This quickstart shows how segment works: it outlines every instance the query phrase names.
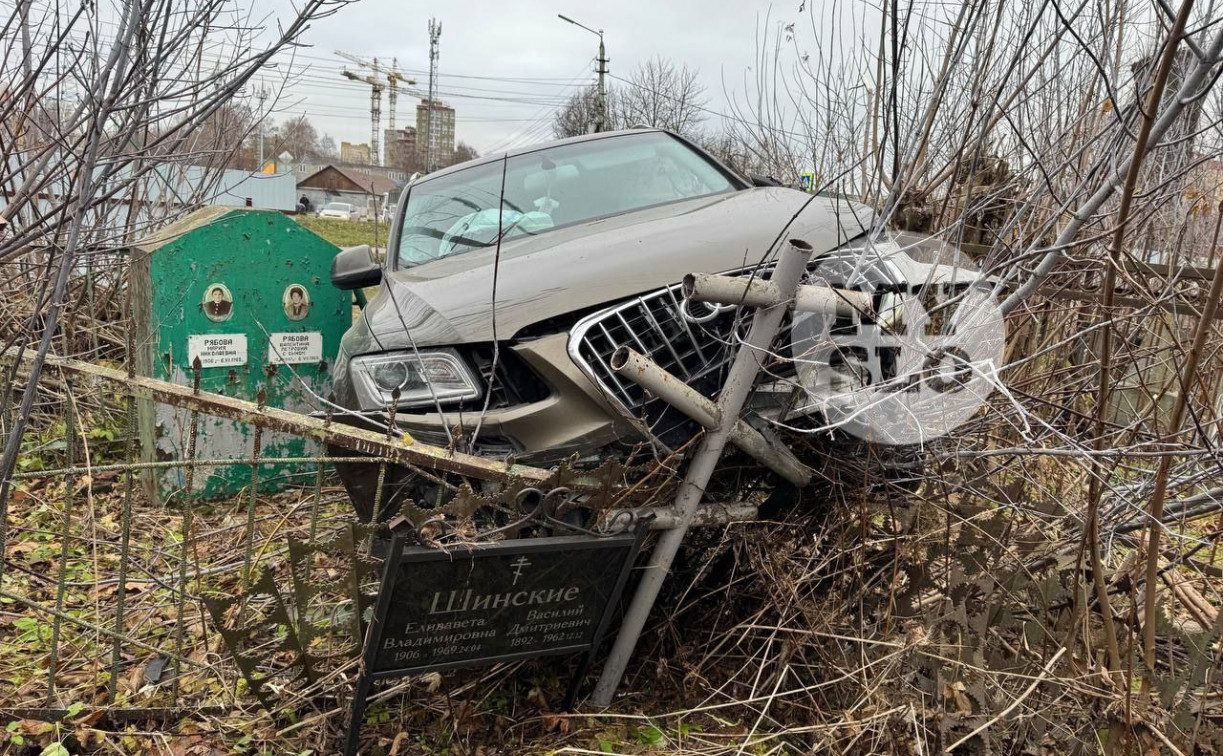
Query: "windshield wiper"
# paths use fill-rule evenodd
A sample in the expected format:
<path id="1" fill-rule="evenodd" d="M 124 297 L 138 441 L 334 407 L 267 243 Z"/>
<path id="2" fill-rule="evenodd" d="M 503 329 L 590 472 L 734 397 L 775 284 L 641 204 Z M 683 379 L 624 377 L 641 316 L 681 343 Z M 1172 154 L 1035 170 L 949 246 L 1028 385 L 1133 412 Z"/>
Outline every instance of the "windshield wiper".
<path id="1" fill-rule="evenodd" d="M 442 232 L 430 227 L 422 226 L 410 226 L 403 229 L 403 234 L 418 234 L 440 240 L 448 239 L 454 241 L 473 247 L 485 247 L 490 246 L 495 242 L 486 242 L 477 240 L 462 236 L 452 235 L 448 237 Z"/>
<path id="2" fill-rule="evenodd" d="M 476 203 L 456 195 L 447 198 L 472 209 L 474 212 L 481 212 L 487 209 L 493 209 L 481 207 Z M 502 202 L 512 210 L 521 213 L 524 212 L 513 203 L 503 197 Z"/>

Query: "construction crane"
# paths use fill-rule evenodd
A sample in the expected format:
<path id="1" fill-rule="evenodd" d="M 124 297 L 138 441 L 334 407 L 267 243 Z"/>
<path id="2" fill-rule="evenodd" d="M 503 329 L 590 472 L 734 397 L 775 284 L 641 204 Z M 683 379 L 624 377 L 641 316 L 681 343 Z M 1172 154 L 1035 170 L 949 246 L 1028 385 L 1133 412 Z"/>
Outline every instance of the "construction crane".
<path id="1" fill-rule="evenodd" d="M 415 86 L 416 81 L 401 74 L 398 70 L 397 58 L 393 58 L 390 68 L 381 65 L 377 58 L 369 59 L 337 50 L 335 54 L 371 71 L 372 75 L 362 76 L 346 70 L 341 71 L 346 78 L 368 84 L 372 87 L 371 118 L 373 134 L 371 141 L 371 150 L 374 162 L 379 164 L 381 92 L 384 87 L 388 89 L 388 125 L 390 130 L 394 131 L 396 127 L 396 116 L 397 96 L 399 85 Z M 386 84 L 382 83 L 378 76 L 386 77 Z"/>
<path id="2" fill-rule="evenodd" d="M 354 81 L 368 83 L 371 87 L 371 135 L 370 152 L 371 164 L 380 165 L 380 130 L 381 108 L 381 96 L 384 86 L 380 79 L 370 76 L 363 76 L 344 69 L 340 73 L 345 77 Z"/>

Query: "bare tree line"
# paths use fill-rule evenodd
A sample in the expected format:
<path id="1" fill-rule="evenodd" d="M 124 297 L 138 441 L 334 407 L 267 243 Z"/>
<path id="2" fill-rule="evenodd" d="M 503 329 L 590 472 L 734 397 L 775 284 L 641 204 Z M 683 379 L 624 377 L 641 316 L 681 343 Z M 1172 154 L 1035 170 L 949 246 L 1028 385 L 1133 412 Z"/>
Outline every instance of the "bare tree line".
<path id="1" fill-rule="evenodd" d="M 607 95 L 608 116 L 605 131 L 642 126 L 661 128 L 689 136 L 697 136 L 707 116 L 706 104 L 708 99 L 696 71 L 657 55 L 639 65 L 627 78 L 613 77 Z M 599 121 L 598 116 L 601 107 L 596 86 L 590 86 L 572 95 L 553 117 L 553 135 L 562 138 L 590 133 Z"/>
<path id="2" fill-rule="evenodd" d="M 1216 2 L 1146 3 L 1107 1 L 993 3 L 971 0 L 953 4 L 891 0 L 877 7 L 858 4 L 804 5 L 795 21 L 761 23 L 755 64 L 741 82 L 726 82 L 730 111 L 711 117 L 718 152 L 739 166 L 792 181 L 804 170 L 816 174 L 816 191 L 860 201 L 873 210 L 876 238 L 908 230 L 965 251 L 990 278 L 1009 327 L 1009 346 L 990 411 L 930 449 L 946 466 L 926 479 L 923 500 L 952 525 L 971 506 L 1004 513 L 1014 527 L 1044 530 L 1041 554 L 997 556 L 1028 579 L 1062 562 L 1066 610 L 1042 625 L 1051 642 L 1032 674 L 1055 682 L 1080 642 L 1099 654 L 1089 668 L 1110 686 L 1152 697 L 1162 684 L 1167 693 L 1184 648 L 1169 624 L 1218 638 L 1217 526 L 1203 523 L 1221 510 L 1219 303 L 1223 282 L 1218 233 L 1223 212 L 1219 79 L 1223 69 L 1223 36 Z M 1115 721 L 1105 750 L 1129 748 L 1148 735 L 1192 750 L 1198 731 L 1166 730 L 1147 718 L 1143 734 Z M 930 600 L 952 612 L 981 583 L 963 574 L 936 582 Z M 1182 681 L 1181 696 L 1206 694 Z M 768 678 L 763 658 L 753 674 Z M 993 641 L 979 638 L 986 656 Z"/>
<path id="3" fill-rule="evenodd" d="M 12 472 L 46 357 L 59 330 L 73 273 L 86 259 L 102 264 L 123 259 L 106 255 L 192 208 L 208 191 L 240 142 L 232 137 L 251 127 L 242 107 L 233 105 L 274 56 L 290 49 L 310 22 L 330 15 L 344 3 L 333 0 L 311 0 L 274 32 L 260 33 L 242 8 L 226 0 L 207 0 L 186 4 L 164 0 L 141 0 L 124 3 L 111 12 L 101 6 L 21 1 L 9 11 L 1 29 L 5 51 L 0 67 L 0 147 L 2 153 L 5 233 L 0 242 L 5 290 L 22 294 L 25 306 L 6 319 L 3 352 L 11 362 L 5 369 L 10 386 L 16 382 L 18 366 L 27 361 L 25 387 L 11 407 L 9 391 L 3 398 L 5 444 L 0 460 L 0 540 L 3 535 Z"/>
<path id="4" fill-rule="evenodd" d="M 1207 547 L 1213 559 L 1219 532 L 1211 529 L 1205 537 L 1183 517 L 1217 512 L 1219 393 L 1218 335 L 1220 188 L 1220 104 L 1217 87 L 1223 48 L 1216 3 L 1110 2 L 936 4 L 895 0 L 879 8 L 814 6 L 800 22 L 767 26 L 760 37 L 758 64 L 725 123 L 736 146 L 781 176 L 814 169 L 817 189 L 860 200 L 875 209 L 875 234 L 909 229 L 969 250 L 977 265 L 991 277 L 1012 334 L 994 405 L 963 437 L 942 445 L 967 483 L 959 495 L 1040 520 L 1050 511 L 1061 518 L 1053 549 L 1074 563 L 1070 623 L 1050 630 L 1070 649 L 1077 638 L 1100 650 L 1099 671 L 1148 695 L 1169 672 L 1158 652 L 1169 640 L 1160 629 L 1168 614 L 1187 611 L 1168 576 Z M 1200 561 L 1188 571 L 1216 608 L 1197 618 L 1209 626 L 1217 612 L 1219 592 Z M 1057 480 L 1034 471 L 1040 459 L 1056 460 Z M 990 477 L 1014 481 L 1007 494 Z M 1109 743 L 1126 739 L 1117 729 Z"/>

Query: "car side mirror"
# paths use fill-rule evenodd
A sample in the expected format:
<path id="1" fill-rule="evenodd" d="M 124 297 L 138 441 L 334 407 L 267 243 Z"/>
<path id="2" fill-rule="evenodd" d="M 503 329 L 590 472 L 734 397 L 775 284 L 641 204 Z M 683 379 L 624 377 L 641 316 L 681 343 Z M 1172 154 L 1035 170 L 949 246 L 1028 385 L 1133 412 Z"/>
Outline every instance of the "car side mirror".
<path id="1" fill-rule="evenodd" d="M 782 186 L 781 182 L 769 176 L 758 174 L 749 174 L 749 177 L 754 187 L 777 187 Z"/>
<path id="2" fill-rule="evenodd" d="M 382 276 L 382 268 L 369 245 L 360 245 L 343 249 L 333 260 L 330 275 L 333 286 L 342 290 L 355 290 L 380 284 Z"/>

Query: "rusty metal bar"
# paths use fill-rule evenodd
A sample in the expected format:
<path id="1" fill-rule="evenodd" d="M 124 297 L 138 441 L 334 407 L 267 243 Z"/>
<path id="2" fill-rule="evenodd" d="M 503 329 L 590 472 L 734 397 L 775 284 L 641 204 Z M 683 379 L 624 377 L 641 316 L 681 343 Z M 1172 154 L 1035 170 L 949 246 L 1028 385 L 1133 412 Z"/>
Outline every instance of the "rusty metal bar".
<path id="1" fill-rule="evenodd" d="M 754 521 L 758 515 L 758 506 L 735 501 L 734 503 L 704 503 L 687 523 L 687 527 L 715 527 L 740 522 Z M 650 530 L 659 531 L 671 530 L 683 525 L 682 512 L 672 506 L 649 508 L 613 509 L 603 513 L 602 520 L 606 522 L 615 522 L 617 518 L 630 515 L 639 520 L 648 520 Z"/>
<path id="2" fill-rule="evenodd" d="M 720 426 L 721 416 L 716 404 L 649 359 L 627 347 L 620 347 L 611 358 L 612 368 L 710 431 Z M 798 460 L 786 446 L 769 438 L 740 418 L 731 429 L 730 442 L 760 462 L 787 481 L 800 487 L 810 484 L 812 471 Z"/>
<path id="3" fill-rule="evenodd" d="M 1165 264 L 1150 263 L 1137 260 L 1131 260 L 1123 263 L 1123 267 L 1130 272 L 1145 275 L 1152 275 L 1168 279 L 1177 278 L 1204 281 L 1208 282 L 1213 279 L 1216 268 L 1186 265 L 1179 265 L 1175 267 Z"/>
<path id="4" fill-rule="evenodd" d="M 75 360 L 49 357 L 47 362 L 66 372 L 86 377 L 116 387 L 132 396 L 201 412 L 203 414 L 311 438 L 356 452 L 385 458 L 394 464 L 413 465 L 488 480 L 500 480 L 513 477 L 529 481 L 546 482 L 552 478 L 552 471 L 520 464 L 513 465 L 418 442 L 405 433 L 389 440 L 385 434 L 356 427 L 333 423 L 329 425 L 322 419 L 272 407 L 259 408 L 254 402 L 202 391 L 197 396 L 190 387 L 142 376 L 128 377 L 124 372 Z M 597 489 L 603 486 L 597 480 L 579 478 L 570 485 L 583 489 Z"/>
<path id="5" fill-rule="evenodd" d="M 116 643 L 123 642 L 154 654 L 166 656 L 186 666 L 198 669 L 208 669 L 210 665 L 185 657 L 178 657 L 172 653 L 143 641 L 133 636 L 116 632 L 103 626 L 80 618 L 67 611 L 63 611 L 46 606 L 42 603 L 0 587 L 0 597 L 20 604 L 32 610 L 58 618 L 68 623 L 85 629 L 91 632 L 114 639 Z"/>
<path id="6" fill-rule="evenodd" d="M 311 505 L 310 523 L 308 543 L 313 545 L 316 541 L 326 468 L 326 463 L 320 461 L 317 465 L 316 477 L 313 497 Z M 329 399 L 324 419 L 324 429 L 328 429 L 332 421 L 332 417 L 334 401 L 334 394 Z"/>
<path id="7" fill-rule="evenodd" d="M 175 641 L 175 655 L 182 657 L 186 639 L 185 610 L 188 592 L 188 565 L 193 538 L 193 510 L 195 494 L 194 483 L 196 470 L 197 442 L 199 431 L 199 412 L 193 410 L 190 414 L 187 453 L 187 467 L 185 473 L 185 487 L 183 499 L 183 519 L 181 529 L 181 546 L 178 579 L 178 602 L 176 612 Z M 171 700 L 176 704 L 180 700 L 182 669 L 178 663 L 174 662 L 171 690 Z M 202 365 L 198 356 L 193 362 L 193 384 L 192 389 L 195 394 L 199 394 L 202 375 Z M 196 564 L 197 574 L 200 566 Z"/>
<path id="8" fill-rule="evenodd" d="M 1183 294 L 1176 294 L 1161 300 L 1151 301 L 1131 296 L 1113 295 L 1113 305 L 1140 310 L 1156 310 L 1173 315 L 1201 317 L 1202 313 L 1202 302 L 1193 300 Z M 1048 298 L 1064 301 L 1075 301 L 1100 304 L 1102 300 L 1102 291 L 1084 291 L 1072 289 L 1056 289 L 1050 286 L 1038 288 L 1037 293 Z M 1223 310 L 1214 312 L 1212 319 L 1223 320 Z"/>
<path id="9" fill-rule="evenodd" d="M 83 466 L 77 466 L 15 473 L 11 476 L 13 480 L 43 479 L 73 475 L 94 475 L 105 472 L 119 472 L 186 468 L 184 461 L 175 459 L 149 462 L 134 462 L 130 464 L 113 463 Z M 372 464 L 382 462 L 394 462 L 384 457 L 372 456 L 347 456 L 337 457 L 326 455 L 310 457 L 261 457 L 258 463 L 262 465 L 307 464 L 325 465 L 337 463 L 360 464 Z M 249 466 L 255 461 L 249 458 L 207 458 L 194 461 L 195 468 L 243 466 Z"/>
<path id="10" fill-rule="evenodd" d="M 385 462 L 379 465 L 371 511 L 371 521 L 376 522 L 380 519 L 388 467 Z M 400 392 L 397 387 L 392 393 L 391 401 L 387 409 L 387 419 L 386 438 L 390 442 L 394 437 L 396 430 L 396 413 L 400 396 Z"/>
<path id="11" fill-rule="evenodd" d="M 813 251 L 811 244 L 795 239 L 782 248 L 771 281 L 779 292 L 779 304 L 755 310 L 750 329 L 729 369 L 717 405 L 720 421 L 716 428 L 706 433 L 692 458 L 674 504 L 677 518 L 675 527 L 662 534 L 651 555 L 592 697 L 592 702 L 599 707 L 610 704 L 672 563 L 701 504 L 705 489 L 717 465 L 761 368 L 765 353 L 772 344 Z"/>
<path id="12" fill-rule="evenodd" d="M 752 307 L 770 307 L 792 300 L 794 311 L 848 317 L 856 312 L 870 314 L 873 310 L 873 302 L 870 293 L 827 286 L 809 285 L 799 286 L 792 297 L 786 297 L 778 283 L 773 280 L 763 280 L 746 276 L 727 276 L 711 274 L 690 274 L 684 277 L 683 288 L 685 296 L 693 301 Z"/>
<path id="13" fill-rule="evenodd" d="M 259 488 L 259 473 L 260 469 L 259 460 L 262 450 L 262 441 L 263 427 L 255 426 L 252 445 L 252 462 L 250 471 L 251 479 L 249 490 L 245 535 L 245 542 L 243 576 L 243 587 L 249 590 L 253 581 L 251 573 L 254 552 L 255 530 L 256 523 L 255 518 Z M 262 411 L 266 406 L 267 388 L 266 384 L 257 391 L 257 410 Z"/>
<path id="14" fill-rule="evenodd" d="M 66 595 L 68 563 L 70 556 L 71 528 L 77 476 L 69 475 L 65 477 L 64 493 L 63 522 L 60 535 L 61 539 L 59 561 L 56 579 L 56 592 L 55 607 L 58 612 L 63 613 Z M 74 404 L 73 382 L 71 377 L 65 377 L 65 400 L 63 404 L 66 413 L 65 422 L 65 463 L 70 469 L 75 467 L 77 440 L 77 413 Z M 62 620 L 54 615 L 50 642 L 51 648 L 48 664 L 48 678 L 47 707 L 55 705 L 56 681 L 58 667 Z"/>
<path id="15" fill-rule="evenodd" d="M 122 499 L 121 530 L 115 616 L 115 633 L 112 640 L 108 694 L 111 702 L 117 702 L 123 648 L 120 640 L 125 633 L 127 586 L 127 579 L 130 557 L 134 489 L 136 475 L 130 471 L 124 478 Z M 125 444 L 124 461 L 130 464 L 135 461 L 135 439 L 137 431 L 136 397 L 132 395 L 127 397 L 125 412 L 125 431 L 127 438 Z M 132 380 L 132 351 L 129 338 L 128 358 L 129 369 L 127 374 L 114 371 L 118 375 L 122 375 L 128 380 Z M 53 362 L 48 356 L 47 363 Z M 66 370 L 61 364 L 61 371 Z"/>

